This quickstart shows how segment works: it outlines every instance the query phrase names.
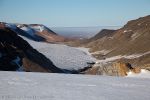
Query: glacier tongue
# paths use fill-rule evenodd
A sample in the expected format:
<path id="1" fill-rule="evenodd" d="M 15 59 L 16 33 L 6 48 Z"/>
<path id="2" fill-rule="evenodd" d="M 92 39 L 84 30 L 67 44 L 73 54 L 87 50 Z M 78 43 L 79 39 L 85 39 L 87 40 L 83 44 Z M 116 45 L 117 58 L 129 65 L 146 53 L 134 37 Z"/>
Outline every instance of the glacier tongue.
<path id="1" fill-rule="evenodd" d="M 36 42 L 28 39 L 22 36 L 20 36 L 24 39 L 33 47 L 43 54 L 51 60 L 52 60 L 53 63 L 58 67 L 63 69 L 72 70 L 76 70 L 81 69 L 88 66 L 87 62 L 92 62 L 96 60 L 90 55 L 86 52 L 80 49 L 73 47 L 68 46 L 61 44 L 53 44 L 41 42 Z"/>

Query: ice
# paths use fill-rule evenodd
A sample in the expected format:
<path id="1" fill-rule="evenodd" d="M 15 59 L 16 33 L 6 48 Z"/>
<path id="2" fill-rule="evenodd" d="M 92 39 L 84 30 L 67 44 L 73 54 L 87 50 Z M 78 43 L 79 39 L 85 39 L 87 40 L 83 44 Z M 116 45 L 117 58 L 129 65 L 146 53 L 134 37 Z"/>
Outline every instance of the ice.
<path id="1" fill-rule="evenodd" d="M 39 32 L 43 32 L 41 31 L 45 30 L 44 26 L 40 25 L 42 26 L 39 25 L 37 26 L 29 26 L 31 27 L 35 30 Z"/>
<path id="2" fill-rule="evenodd" d="M 9 23 L 5 24 L 6 26 L 7 27 L 13 29 L 13 30 L 17 28 L 18 27 L 14 24 Z"/>
<path id="3" fill-rule="evenodd" d="M 28 33 L 29 35 L 34 36 L 35 35 L 35 31 L 29 27 L 25 26 L 24 26 L 19 29 L 21 29 Z"/>
<path id="4" fill-rule="evenodd" d="M 89 52 L 90 48 L 80 47 L 75 48 L 79 50 L 80 50 L 89 55 L 93 55 Z"/>
<path id="5" fill-rule="evenodd" d="M 140 78 L 138 77 L 143 78 L 150 78 L 150 71 L 149 71 L 145 69 L 141 69 L 141 72 L 139 73 L 134 73 L 130 71 L 131 72 L 127 73 L 127 77 L 135 77 L 138 78 L 136 77 Z"/>
<path id="6" fill-rule="evenodd" d="M 12 60 L 11 63 L 16 65 L 20 68 L 17 69 L 17 71 L 23 71 L 23 66 L 22 66 L 19 64 L 21 59 L 19 59 L 21 58 L 17 56 L 16 59 Z"/>
<path id="7" fill-rule="evenodd" d="M 96 60 L 96 59 L 91 56 L 86 49 L 87 48 L 84 48 L 84 50 L 80 48 L 77 48 L 68 46 L 61 44 L 53 44 L 41 42 L 36 42 L 28 39 L 22 36 L 20 36 L 24 39 L 33 47 L 43 54 L 51 60 L 52 60 L 53 63 L 58 67 L 64 69 L 73 70 L 77 70 L 88 66 L 87 62 L 92 62 Z M 86 50 L 86 53 L 85 51 Z"/>
<path id="8" fill-rule="evenodd" d="M 150 90 L 150 85 L 149 87 L 150 79 L 148 78 L 141 78 L 123 77 L 125 78 L 119 77 L 98 76 L 86 75 L 82 75 L 62 74 L 42 73 L 21 72 L 0 72 L 0 80 L 1 78 L 0 85 L 0 100 L 149 100 L 150 98 L 150 94 L 149 96 Z"/>

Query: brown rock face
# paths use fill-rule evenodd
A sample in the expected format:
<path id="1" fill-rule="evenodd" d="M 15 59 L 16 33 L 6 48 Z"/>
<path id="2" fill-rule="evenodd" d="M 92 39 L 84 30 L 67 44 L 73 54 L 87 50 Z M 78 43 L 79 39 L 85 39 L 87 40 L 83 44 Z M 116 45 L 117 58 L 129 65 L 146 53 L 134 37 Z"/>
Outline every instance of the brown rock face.
<path id="1" fill-rule="evenodd" d="M 56 43 L 54 42 L 65 42 L 66 38 L 63 37 L 58 35 L 49 33 L 49 32 L 45 30 L 41 32 L 37 32 L 38 35 L 44 38 L 46 38 L 44 39 L 48 42 Z"/>
<path id="2" fill-rule="evenodd" d="M 4 29 L 5 28 L 5 24 L 2 22 L 0 22 L 0 29 Z"/>
<path id="3" fill-rule="evenodd" d="M 118 70 L 117 71 L 118 76 L 126 76 L 127 74 L 128 71 L 129 73 L 129 66 L 128 68 L 127 64 L 118 62 L 113 64 L 114 69 Z"/>
<path id="4" fill-rule="evenodd" d="M 87 70 L 84 72 L 85 74 L 98 75 L 102 75 L 117 76 L 127 76 L 127 74 L 130 70 L 131 71 L 135 73 L 140 73 L 141 69 L 140 67 L 132 67 L 131 64 L 127 63 L 119 62 L 114 62 L 116 63 L 111 64 L 113 63 L 107 64 L 99 64 L 95 65 L 91 68 Z"/>
<path id="5" fill-rule="evenodd" d="M 23 70 L 27 72 L 51 72 L 51 71 L 45 68 L 43 68 L 39 65 L 33 62 L 27 58 L 23 58 Z"/>
<path id="6" fill-rule="evenodd" d="M 131 71 L 134 73 L 140 73 L 141 72 L 141 68 L 139 67 L 134 67 Z"/>

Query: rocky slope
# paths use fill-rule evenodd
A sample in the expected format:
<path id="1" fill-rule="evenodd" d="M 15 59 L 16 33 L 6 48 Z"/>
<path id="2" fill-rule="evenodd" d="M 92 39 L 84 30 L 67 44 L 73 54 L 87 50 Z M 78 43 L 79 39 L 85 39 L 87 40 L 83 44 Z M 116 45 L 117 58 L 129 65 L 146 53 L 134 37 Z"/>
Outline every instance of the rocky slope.
<path id="1" fill-rule="evenodd" d="M 95 52 L 97 52 L 97 55 L 97 56 L 101 56 L 102 53 L 106 56 L 106 57 L 110 57 L 114 56 L 123 55 L 142 54 L 141 55 L 145 53 L 147 55 L 149 55 L 150 47 L 149 45 L 150 41 L 150 16 L 146 16 L 135 20 L 129 21 L 124 27 L 119 29 L 115 31 L 108 31 L 107 34 L 103 32 L 105 30 L 103 30 L 98 34 L 95 37 L 91 38 L 93 40 L 86 44 L 86 47 L 92 48 L 89 50 L 94 53 Z M 102 52 L 100 53 L 98 53 L 98 52 Z M 100 34 L 102 35 L 99 35 Z"/>
<path id="2" fill-rule="evenodd" d="M 103 29 L 93 37 L 89 39 L 88 38 L 88 42 L 96 41 L 97 40 L 106 36 L 109 37 L 110 37 L 114 34 L 116 30 L 104 29 Z"/>
<path id="3" fill-rule="evenodd" d="M 20 37 L 13 31 L 9 29 L 5 28 L 1 29 L 0 30 L 0 70 L 10 71 L 21 70 L 25 71 L 40 72 L 47 72 L 62 73 L 63 71 L 55 66 L 51 61 L 42 54 L 40 53 L 31 46 L 30 45 L 30 44 Z"/>
<path id="4" fill-rule="evenodd" d="M 105 65 L 111 66 L 112 69 L 114 69 L 113 63 L 117 62 L 126 64 L 124 63 L 130 63 L 134 69 L 134 67 L 146 68 L 150 68 L 149 64 L 150 64 L 150 22 L 150 15 L 148 16 L 142 17 L 138 19 L 130 21 L 125 25 L 121 28 L 117 30 L 103 30 L 91 39 L 85 40 L 83 40 L 87 42 L 80 42 L 82 43 L 81 45 L 91 49 L 90 50 L 91 54 L 98 59 L 100 59 L 96 62 L 99 63 L 99 67 Z M 99 68 L 95 71 L 100 70 Z M 111 76 L 113 74 L 112 72 Z M 107 64 L 110 63 L 112 64 Z"/>

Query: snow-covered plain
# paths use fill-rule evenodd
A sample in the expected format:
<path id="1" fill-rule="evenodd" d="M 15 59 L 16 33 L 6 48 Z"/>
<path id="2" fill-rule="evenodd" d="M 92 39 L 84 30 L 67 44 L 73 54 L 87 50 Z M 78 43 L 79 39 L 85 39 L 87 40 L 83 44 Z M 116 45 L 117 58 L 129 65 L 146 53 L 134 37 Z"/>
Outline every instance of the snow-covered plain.
<path id="1" fill-rule="evenodd" d="M 0 80 L 1 78 L 0 85 L 0 100 L 150 100 L 150 94 L 149 96 L 150 90 L 150 79 L 148 78 L 140 78 L 118 77 L 98 76 L 82 75 L 62 74 L 42 73 L 21 72 L 7 72 L 1 71 L 0 74 Z"/>
<path id="2" fill-rule="evenodd" d="M 53 63 L 58 67 L 64 69 L 73 70 L 77 70 L 88 66 L 87 63 L 88 62 L 92 62 L 96 60 L 96 59 L 91 56 L 88 52 L 88 50 L 84 50 L 87 48 L 82 49 L 84 48 L 77 48 L 64 45 L 60 44 L 53 44 L 41 42 L 36 42 L 28 39 L 22 36 L 20 36 L 24 39 L 33 47 L 43 54 L 51 60 L 52 60 Z"/>

